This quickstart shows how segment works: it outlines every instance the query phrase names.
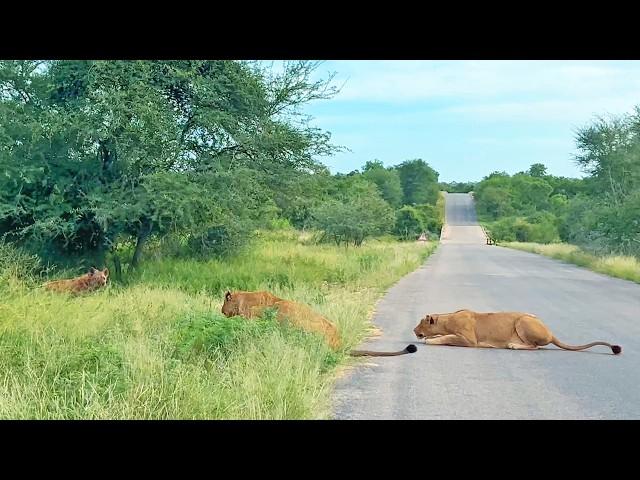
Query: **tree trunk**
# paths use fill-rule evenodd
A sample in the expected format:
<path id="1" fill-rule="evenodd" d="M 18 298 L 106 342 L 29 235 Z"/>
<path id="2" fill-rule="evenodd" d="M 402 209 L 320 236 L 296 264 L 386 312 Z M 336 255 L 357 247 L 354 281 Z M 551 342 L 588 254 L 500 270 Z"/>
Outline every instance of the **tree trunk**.
<path id="1" fill-rule="evenodd" d="M 136 268 L 139 264 L 142 254 L 144 245 L 149 237 L 151 233 L 152 228 L 152 224 L 149 220 L 143 224 L 138 234 L 136 245 L 135 249 L 130 266 L 129 271 Z"/>
<path id="2" fill-rule="evenodd" d="M 118 281 L 122 281 L 122 269 L 121 262 L 118 255 L 115 253 L 113 253 L 114 268 L 115 272 L 115 276 Z"/>

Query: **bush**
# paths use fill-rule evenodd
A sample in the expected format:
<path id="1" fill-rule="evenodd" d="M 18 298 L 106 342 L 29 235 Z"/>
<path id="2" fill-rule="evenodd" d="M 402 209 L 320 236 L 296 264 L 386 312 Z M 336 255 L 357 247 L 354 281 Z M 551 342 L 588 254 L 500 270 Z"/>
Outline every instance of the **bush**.
<path id="1" fill-rule="evenodd" d="M 411 238 L 416 238 L 420 233 L 424 231 L 425 226 L 422 217 L 416 208 L 409 206 L 404 206 L 396 212 L 396 220 L 394 228 L 394 233 L 402 239 L 407 240 Z"/>
<path id="2" fill-rule="evenodd" d="M 40 259 L 37 255 L 31 255 L 16 247 L 10 243 L 0 240 L 0 286 L 4 286 L 7 282 L 14 281 L 26 282 L 31 281 L 43 270 Z"/>
<path id="3" fill-rule="evenodd" d="M 313 210 L 314 227 L 324 231 L 326 238 L 338 244 L 352 244 L 359 247 L 366 237 L 384 234 L 391 230 L 394 224 L 394 212 L 387 202 L 382 199 L 375 185 L 367 183 L 358 186 L 353 193 L 344 197 L 340 200 L 330 199 L 321 204 Z"/>
<path id="4" fill-rule="evenodd" d="M 268 229 L 276 231 L 285 230 L 292 230 L 293 227 L 290 221 L 286 218 L 277 217 L 273 219 L 268 222 Z"/>
<path id="5" fill-rule="evenodd" d="M 444 208 L 444 204 L 441 196 L 440 196 L 436 205 L 424 204 L 416 205 L 415 208 L 425 228 L 431 232 L 438 234 L 440 233 L 443 223 L 443 215 L 440 210 Z"/>
<path id="6" fill-rule="evenodd" d="M 223 256 L 238 248 L 246 243 L 250 232 L 248 225 L 234 224 L 212 226 L 199 233 L 196 233 L 189 236 L 187 243 L 189 253 L 204 257 L 215 256 Z"/>
<path id="7" fill-rule="evenodd" d="M 526 218 L 530 225 L 528 240 L 525 241 L 540 243 L 550 243 L 559 242 L 560 240 L 557 224 L 558 220 L 551 212 L 538 212 Z"/>
<path id="8" fill-rule="evenodd" d="M 560 239 L 555 217 L 551 214 L 547 212 L 541 212 L 526 218 L 516 217 L 507 217 L 492 223 L 487 224 L 486 227 L 497 241 L 502 242 L 514 242 L 512 241 L 525 242 L 548 243 L 558 242 Z"/>
<path id="9" fill-rule="evenodd" d="M 531 225 L 523 219 L 517 219 L 513 225 L 513 230 L 516 241 L 523 242 L 527 242 L 531 234 Z"/>

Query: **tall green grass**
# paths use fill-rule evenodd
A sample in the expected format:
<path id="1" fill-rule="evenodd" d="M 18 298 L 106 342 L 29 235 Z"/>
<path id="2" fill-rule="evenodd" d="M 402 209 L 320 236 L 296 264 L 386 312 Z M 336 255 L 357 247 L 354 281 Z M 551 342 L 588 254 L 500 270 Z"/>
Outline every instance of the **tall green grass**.
<path id="1" fill-rule="evenodd" d="M 507 242 L 500 245 L 542 255 L 572 263 L 591 270 L 608 275 L 640 283 L 640 261 L 634 257 L 614 255 L 596 256 L 586 252 L 574 245 L 566 244 L 546 244 L 515 242 Z"/>
<path id="2" fill-rule="evenodd" d="M 158 259 L 142 264 L 141 269 L 121 283 L 114 282 L 101 291 L 76 297 L 47 292 L 38 287 L 42 280 L 13 265 L 9 249 L 0 264 L 0 419 L 300 419 L 327 418 L 330 413 L 330 393 L 337 366 L 350 361 L 345 353 L 367 334 L 372 307 L 385 289 L 424 261 L 436 246 L 373 240 L 358 249 L 313 244 L 309 237 L 292 232 L 263 234 L 243 253 L 227 260 Z M 322 337 L 278 324 L 272 317 L 249 322 L 241 318 L 225 318 L 220 314 L 223 292 L 228 289 L 267 289 L 285 298 L 305 302 L 336 323 L 344 344 L 341 352 L 333 352 L 326 345 Z"/>

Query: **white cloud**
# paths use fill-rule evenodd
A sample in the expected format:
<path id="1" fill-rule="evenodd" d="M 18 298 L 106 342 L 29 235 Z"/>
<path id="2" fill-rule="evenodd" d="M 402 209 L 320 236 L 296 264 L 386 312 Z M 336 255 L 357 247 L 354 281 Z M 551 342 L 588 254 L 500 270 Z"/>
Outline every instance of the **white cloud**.
<path id="1" fill-rule="evenodd" d="M 640 61 L 621 62 L 599 61 L 556 61 L 347 61 L 328 62 L 319 71 L 336 70 L 338 74 L 335 80 L 339 83 L 347 79 L 341 93 L 334 99 L 340 101 L 354 101 L 403 102 L 457 98 L 480 101 L 508 96 L 538 96 L 579 99 L 591 99 L 601 95 L 622 97 L 635 96 L 640 89 Z"/>
<path id="2" fill-rule="evenodd" d="M 640 90 L 635 94 L 630 94 L 626 97 L 599 97 L 586 99 L 524 101 L 485 103 L 472 103 L 447 107 L 439 110 L 440 113 L 473 116 L 485 121 L 534 120 L 540 121 L 570 123 L 574 126 L 580 126 L 598 116 L 617 115 L 630 112 L 635 104 L 640 103 Z"/>
<path id="3" fill-rule="evenodd" d="M 557 138 L 540 136 L 514 137 L 497 136 L 493 137 L 470 137 L 465 140 L 468 144 L 487 146 L 504 146 L 506 145 L 520 147 L 552 148 L 556 149 L 561 148 L 573 148 L 574 142 L 572 138 L 563 136 Z"/>

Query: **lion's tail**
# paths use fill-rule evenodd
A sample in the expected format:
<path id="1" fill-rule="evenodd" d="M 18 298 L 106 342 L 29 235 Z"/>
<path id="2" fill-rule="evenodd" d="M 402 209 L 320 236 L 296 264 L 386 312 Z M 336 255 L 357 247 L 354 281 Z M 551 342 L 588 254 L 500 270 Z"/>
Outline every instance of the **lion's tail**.
<path id="1" fill-rule="evenodd" d="M 364 350 L 353 350 L 349 352 L 350 356 L 393 356 L 402 355 L 410 353 L 413 353 L 417 351 L 417 347 L 413 344 L 409 344 L 404 350 L 393 352 L 380 352 Z"/>
<path id="2" fill-rule="evenodd" d="M 597 345 L 601 345 L 609 347 L 615 355 L 619 354 L 622 350 L 620 346 L 611 344 L 606 342 L 601 342 L 599 341 L 590 343 L 585 345 L 577 346 L 573 346 L 567 345 L 561 342 L 554 336 L 552 339 L 551 343 L 561 348 L 574 351 L 583 350 Z"/>

